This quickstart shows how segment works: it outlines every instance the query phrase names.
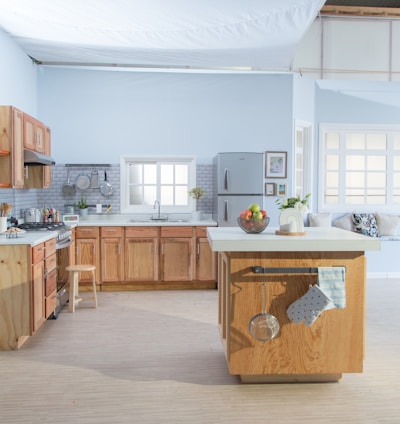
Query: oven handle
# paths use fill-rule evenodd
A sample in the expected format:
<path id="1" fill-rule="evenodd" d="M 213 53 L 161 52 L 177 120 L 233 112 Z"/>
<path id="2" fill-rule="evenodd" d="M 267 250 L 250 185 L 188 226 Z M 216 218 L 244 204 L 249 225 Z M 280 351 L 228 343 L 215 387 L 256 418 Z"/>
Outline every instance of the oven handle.
<path id="1" fill-rule="evenodd" d="M 72 243 L 72 237 L 68 237 L 60 242 L 57 242 L 56 245 L 56 250 L 58 250 L 69 247 Z"/>

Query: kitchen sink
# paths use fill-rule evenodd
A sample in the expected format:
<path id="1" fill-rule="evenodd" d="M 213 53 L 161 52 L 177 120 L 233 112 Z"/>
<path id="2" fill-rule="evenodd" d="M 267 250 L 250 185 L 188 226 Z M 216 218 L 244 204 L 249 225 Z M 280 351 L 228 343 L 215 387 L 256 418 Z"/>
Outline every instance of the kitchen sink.
<path id="1" fill-rule="evenodd" d="M 190 220 L 186 219 L 167 219 L 169 218 L 163 219 L 156 219 L 152 218 L 138 219 L 133 218 L 128 221 L 134 223 L 138 223 L 142 222 L 144 223 L 155 222 L 164 223 L 162 222 L 169 223 L 179 223 L 190 222 Z"/>

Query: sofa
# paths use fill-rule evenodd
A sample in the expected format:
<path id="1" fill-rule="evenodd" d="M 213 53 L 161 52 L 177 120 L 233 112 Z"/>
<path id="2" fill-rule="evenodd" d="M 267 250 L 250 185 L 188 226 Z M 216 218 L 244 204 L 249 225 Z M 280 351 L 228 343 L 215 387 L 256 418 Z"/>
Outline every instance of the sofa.
<path id="1" fill-rule="evenodd" d="M 368 278 L 400 278 L 400 215 L 396 214 L 390 214 L 377 212 L 373 213 L 362 213 L 355 212 L 332 218 L 330 213 L 308 214 L 308 225 L 311 227 L 327 227 L 334 226 L 342 229 L 359 233 L 368 237 L 377 237 L 381 242 L 381 251 L 366 251 L 367 263 L 367 274 Z"/>

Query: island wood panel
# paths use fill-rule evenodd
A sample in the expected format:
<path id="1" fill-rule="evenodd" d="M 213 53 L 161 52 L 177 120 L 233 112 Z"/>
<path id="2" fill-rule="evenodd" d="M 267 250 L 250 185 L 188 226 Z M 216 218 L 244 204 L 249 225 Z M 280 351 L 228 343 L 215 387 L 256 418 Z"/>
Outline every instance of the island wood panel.
<path id="1" fill-rule="evenodd" d="M 280 252 L 274 253 L 260 252 L 228 253 L 230 282 L 224 287 L 227 300 L 226 356 L 230 373 L 246 376 L 257 375 L 289 375 L 334 374 L 362 372 L 364 355 L 365 291 L 365 258 L 362 252 Z M 329 310 L 322 313 L 315 323 L 310 327 L 290 322 L 285 310 L 293 302 L 307 292 L 310 284 L 316 284 L 318 276 L 310 274 L 280 275 L 254 274 L 251 268 L 256 265 L 267 267 L 297 267 L 346 266 L 346 308 Z M 281 328 L 278 337 L 268 342 L 261 342 L 252 338 L 248 331 L 248 324 L 253 315 L 261 312 L 261 288 L 264 281 L 267 285 L 267 310 L 278 318 Z M 223 324 L 224 317 L 220 318 Z"/>
<path id="2" fill-rule="evenodd" d="M 0 246 L 0 334 L 0 350 L 18 349 L 22 344 L 31 334 L 31 283 L 30 279 L 31 271 L 31 250 L 30 246 L 19 245 L 9 246 Z"/>

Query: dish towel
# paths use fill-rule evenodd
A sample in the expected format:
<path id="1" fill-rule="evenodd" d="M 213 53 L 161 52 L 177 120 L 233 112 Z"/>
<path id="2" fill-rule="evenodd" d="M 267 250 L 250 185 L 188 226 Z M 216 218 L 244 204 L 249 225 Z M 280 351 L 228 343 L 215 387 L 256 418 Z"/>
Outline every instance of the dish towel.
<path id="1" fill-rule="evenodd" d="M 311 326 L 324 310 L 331 309 L 332 301 L 317 285 L 312 285 L 305 294 L 290 305 L 287 310 L 287 314 L 290 320 L 295 323 L 299 323 L 303 322 L 307 326 Z"/>
<path id="2" fill-rule="evenodd" d="M 341 308 L 345 308 L 346 306 L 345 272 L 347 270 L 342 266 L 335 267 L 318 267 L 318 285 L 321 290 L 332 300 L 332 305 L 326 309 Z"/>

